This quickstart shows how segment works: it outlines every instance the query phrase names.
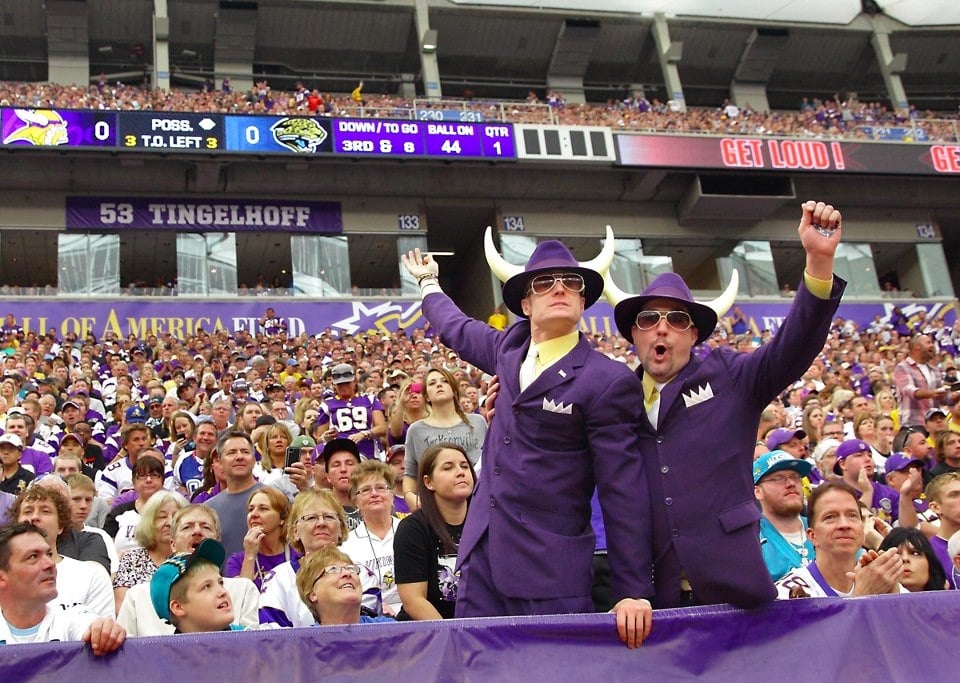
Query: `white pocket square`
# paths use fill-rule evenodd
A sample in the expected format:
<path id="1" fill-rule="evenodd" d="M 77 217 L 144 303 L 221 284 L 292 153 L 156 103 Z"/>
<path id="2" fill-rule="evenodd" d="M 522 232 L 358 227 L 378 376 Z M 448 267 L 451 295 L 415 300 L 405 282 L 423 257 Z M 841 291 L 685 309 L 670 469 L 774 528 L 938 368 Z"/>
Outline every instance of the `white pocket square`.
<path id="1" fill-rule="evenodd" d="M 554 413 L 572 415 L 572 404 L 565 404 L 561 402 L 556 403 L 552 400 L 544 397 L 542 406 L 544 410 Z"/>
<path id="2" fill-rule="evenodd" d="M 700 403 L 707 401 L 714 398 L 714 395 L 710 384 L 706 382 L 706 384 L 690 391 L 689 394 L 683 394 L 683 399 L 686 407 L 689 408 Z"/>

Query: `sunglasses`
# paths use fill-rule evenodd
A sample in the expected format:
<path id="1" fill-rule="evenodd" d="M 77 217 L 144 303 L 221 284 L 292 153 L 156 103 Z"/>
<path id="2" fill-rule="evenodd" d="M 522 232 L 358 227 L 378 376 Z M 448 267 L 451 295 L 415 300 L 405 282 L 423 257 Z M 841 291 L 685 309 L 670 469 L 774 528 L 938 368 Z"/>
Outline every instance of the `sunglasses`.
<path id="1" fill-rule="evenodd" d="M 690 328 L 693 323 L 690 314 L 685 311 L 680 310 L 668 311 L 665 312 L 650 310 L 638 312 L 635 322 L 635 326 L 641 330 L 649 330 L 657 327 L 663 318 L 667 321 L 668 326 L 678 331 L 684 331 Z"/>
<path id="2" fill-rule="evenodd" d="M 546 294 L 554 288 L 559 281 L 565 289 L 574 292 L 583 292 L 585 288 L 585 282 L 581 275 L 574 273 L 557 273 L 536 276 L 529 282 L 529 291 L 535 294 L 540 295 Z"/>

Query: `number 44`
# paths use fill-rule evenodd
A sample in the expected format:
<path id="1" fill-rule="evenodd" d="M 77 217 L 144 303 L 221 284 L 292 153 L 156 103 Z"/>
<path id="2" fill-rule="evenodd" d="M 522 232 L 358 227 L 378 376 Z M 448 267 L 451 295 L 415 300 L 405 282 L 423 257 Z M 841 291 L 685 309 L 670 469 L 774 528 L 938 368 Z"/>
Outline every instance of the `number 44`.
<path id="1" fill-rule="evenodd" d="M 441 149 L 444 153 L 451 154 L 460 154 L 462 150 L 461 149 L 460 140 L 446 140 L 441 144 Z"/>

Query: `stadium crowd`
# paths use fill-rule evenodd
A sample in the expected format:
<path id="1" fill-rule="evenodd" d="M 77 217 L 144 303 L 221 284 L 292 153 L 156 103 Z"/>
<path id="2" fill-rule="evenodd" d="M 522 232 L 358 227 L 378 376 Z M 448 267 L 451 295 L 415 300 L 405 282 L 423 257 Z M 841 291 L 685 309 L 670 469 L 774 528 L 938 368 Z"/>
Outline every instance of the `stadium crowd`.
<path id="1" fill-rule="evenodd" d="M 219 89 L 209 86 L 200 90 L 156 89 L 108 82 L 102 76 L 98 83 L 84 87 L 46 83 L 0 82 L 0 106 L 42 108 L 69 108 L 102 110 L 204 112 L 238 114 L 309 115 L 388 118 L 420 118 L 419 109 L 446 109 L 462 111 L 468 120 L 500 120 L 517 123 L 542 123 L 607 127 L 617 130 L 678 133 L 721 134 L 913 141 L 958 141 L 958 112 L 919 111 L 911 105 L 907 111 L 895 111 L 880 102 L 861 102 L 854 96 L 804 97 L 795 111 L 756 111 L 748 105 L 741 108 L 726 100 L 714 107 L 691 107 L 682 113 L 675 102 L 630 95 L 600 103 L 568 104 L 559 93 L 548 91 L 542 98 L 532 91 L 525 101 L 507 101 L 476 99 L 446 99 L 434 102 L 409 100 L 393 95 L 362 93 L 362 83 L 350 93 L 322 93 L 298 83 L 292 92 L 273 90 L 265 79 L 244 92 L 233 88 L 227 78 Z M 898 133 L 891 138 L 886 135 L 891 129 Z"/>
<path id="2" fill-rule="evenodd" d="M 443 345 L 430 329 L 289 337 L 282 316 L 268 308 L 255 334 L 217 330 L 178 340 L 167 333 L 145 339 L 25 333 L 11 314 L 2 325 L 0 518 L 0 632 L 7 643 L 86 638 L 98 654 L 117 648 L 127 635 L 451 617 L 457 594 L 453 558 L 482 457 L 485 400 L 492 380 Z M 811 561 L 814 549 L 788 525 L 801 524 L 799 499 L 830 483 L 812 502 L 823 508 L 847 482 L 864 506 L 867 531 L 862 552 L 881 558 L 899 552 L 906 567 L 899 591 L 955 588 L 960 569 L 960 390 L 955 359 L 960 351 L 960 325 L 895 312 L 864 327 L 837 317 L 821 353 L 805 373 L 762 412 L 754 469 L 765 561 L 784 598 L 821 594 L 810 575 L 798 575 Z M 734 307 L 697 351 L 704 356 L 724 344 L 748 354 L 773 339 Z M 43 628 L 21 631 L 14 618 L 12 564 L 36 555 L 30 566 L 47 578 L 44 590 L 31 594 Z M 635 369 L 639 363 L 631 345 L 620 335 L 592 335 L 594 350 Z"/>

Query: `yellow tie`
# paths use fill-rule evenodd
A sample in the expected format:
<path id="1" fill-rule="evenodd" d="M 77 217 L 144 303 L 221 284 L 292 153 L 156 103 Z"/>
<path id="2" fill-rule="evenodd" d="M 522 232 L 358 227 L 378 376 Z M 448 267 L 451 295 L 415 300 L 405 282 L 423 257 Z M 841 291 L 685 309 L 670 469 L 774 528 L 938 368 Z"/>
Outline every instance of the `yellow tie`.
<path id="1" fill-rule="evenodd" d="M 659 398 L 659 390 L 654 386 L 653 386 L 644 400 L 644 407 L 651 425 L 656 429 L 658 425 L 658 409 L 657 402 Z"/>
<path id="2" fill-rule="evenodd" d="M 537 374 L 537 368 L 538 352 L 535 344 L 531 342 L 528 352 L 520 368 L 519 379 L 520 390 L 523 391 L 536 379 Z"/>

